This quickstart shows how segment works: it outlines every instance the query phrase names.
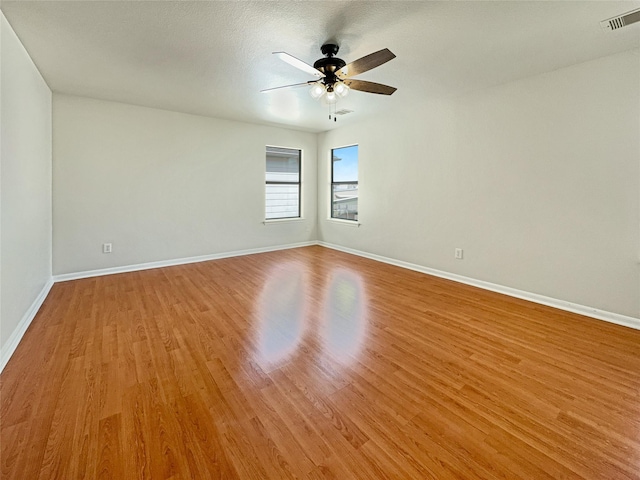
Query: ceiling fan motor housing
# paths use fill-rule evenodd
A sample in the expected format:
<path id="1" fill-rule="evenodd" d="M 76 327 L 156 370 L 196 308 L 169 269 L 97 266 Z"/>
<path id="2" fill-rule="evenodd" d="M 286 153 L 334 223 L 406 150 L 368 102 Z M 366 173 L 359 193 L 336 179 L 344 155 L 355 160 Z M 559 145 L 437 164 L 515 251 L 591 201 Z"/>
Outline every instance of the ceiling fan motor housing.
<path id="1" fill-rule="evenodd" d="M 326 75 L 322 82 L 326 85 L 333 85 L 337 80 L 336 72 L 346 65 L 345 61 L 335 56 L 339 50 L 339 46 L 335 44 L 326 44 L 321 47 L 321 52 L 327 57 L 317 60 L 312 66 Z"/>

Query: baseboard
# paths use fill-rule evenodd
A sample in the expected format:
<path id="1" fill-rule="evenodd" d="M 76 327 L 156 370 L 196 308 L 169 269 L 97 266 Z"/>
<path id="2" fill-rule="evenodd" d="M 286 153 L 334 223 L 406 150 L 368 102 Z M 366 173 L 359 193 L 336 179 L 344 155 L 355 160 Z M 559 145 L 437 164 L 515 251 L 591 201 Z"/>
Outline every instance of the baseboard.
<path id="1" fill-rule="evenodd" d="M 53 282 L 61 282 L 92 277 L 131 272 L 194 263 L 246 255 L 255 254 L 308 246 L 317 245 L 317 241 L 310 241 L 269 247 L 265 247 L 198 256 L 138 264 L 86 271 L 54 275 Z"/>
<path id="2" fill-rule="evenodd" d="M 0 374 L 3 370 L 15 351 L 26 331 L 35 317 L 47 296 L 54 283 L 52 278 L 50 278 L 22 318 L 17 326 L 5 344 L 0 350 Z"/>
<path id="3" fill-rule="evenodd" d="M 393 265 L 450 280 L 521 299 L 590 317 L 616 324 L 640 330 L 640 318 L 632 317 L 605 311 L 595 308 L 553 298 L 508 287 L 426 267 L 419 265 L 382 256 L 325 242 L 319 240 L 318 245 L 351 254 Z"/>

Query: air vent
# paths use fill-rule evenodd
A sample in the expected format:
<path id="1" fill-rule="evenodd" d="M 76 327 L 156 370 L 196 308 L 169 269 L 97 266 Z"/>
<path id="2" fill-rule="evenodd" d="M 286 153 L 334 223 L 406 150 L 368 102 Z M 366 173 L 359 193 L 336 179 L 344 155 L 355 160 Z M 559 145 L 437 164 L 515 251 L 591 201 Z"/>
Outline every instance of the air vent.
<path id="1" fill-rule="evenodd" d="M 640 9 L 638 9 L 619 16 L 614 17 L 610 19 L 599 22 L 604 30 L 615 30 L 629 25 L 640 21 Z"/>
<path id="2" fill-rule="evenodd" d="M 335 112 L 335 115 L 344 115 L 355 112 L 352 110 L 345 109 L 341 109 L 341 110 Z"/>

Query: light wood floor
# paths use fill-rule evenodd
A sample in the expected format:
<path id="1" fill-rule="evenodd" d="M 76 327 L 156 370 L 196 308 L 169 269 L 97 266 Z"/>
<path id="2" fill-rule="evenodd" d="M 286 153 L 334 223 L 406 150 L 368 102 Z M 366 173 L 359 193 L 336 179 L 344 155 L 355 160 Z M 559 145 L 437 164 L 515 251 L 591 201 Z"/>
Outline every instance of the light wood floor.
<path id="1" fill-rule="evenodd" d="M 56 284 L 1 377 L 1 473 L 3 479 L 154 479 L 451 479 L 640 479 L 640 332 L 319 247 L 305 248 Z"/>

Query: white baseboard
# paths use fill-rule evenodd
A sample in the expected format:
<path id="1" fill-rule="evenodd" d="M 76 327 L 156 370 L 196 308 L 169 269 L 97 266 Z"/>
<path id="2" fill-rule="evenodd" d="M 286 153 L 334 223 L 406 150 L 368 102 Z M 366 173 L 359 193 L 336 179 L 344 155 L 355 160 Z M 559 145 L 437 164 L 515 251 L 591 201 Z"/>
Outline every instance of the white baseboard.
<path id="1" fill-rule="evenodd" d="M 0 373 L 2 372 L 11 357 L 15 351 L 26 331 L 35 317 L 47 296 L 54 283 L 52 278 L 50 278 L 45 285 L 37 297 L 31 305 L 20 321 L 18 325 L 4 345 L 0 350 Z"/>
<path id="2" fill-rule="evenodd" d="M 151 262 L 124 266 L 78 272 L 64 274 L 54 275 L 53 282 L 59 282 L 115 274 L 145 270 L 187 264 L 246 255 L 289 249 L 308 246 L 317 245 L 317 241 L 299 242 L 299 243 L 257 248 L 191 257 Z"/>
<path id="3" fill-rule="evenodd" d="M 325 247 L 408 269 L 469 285 L 540 304 L 624 326 L 640 330 L 640 318 L 632 317 L 605 311 L 599 309 L 549 297 L 463 276 L 434 269 L 415 264 L 357 250 L 325 242 L 320 241 L 316 243 Z"/>

